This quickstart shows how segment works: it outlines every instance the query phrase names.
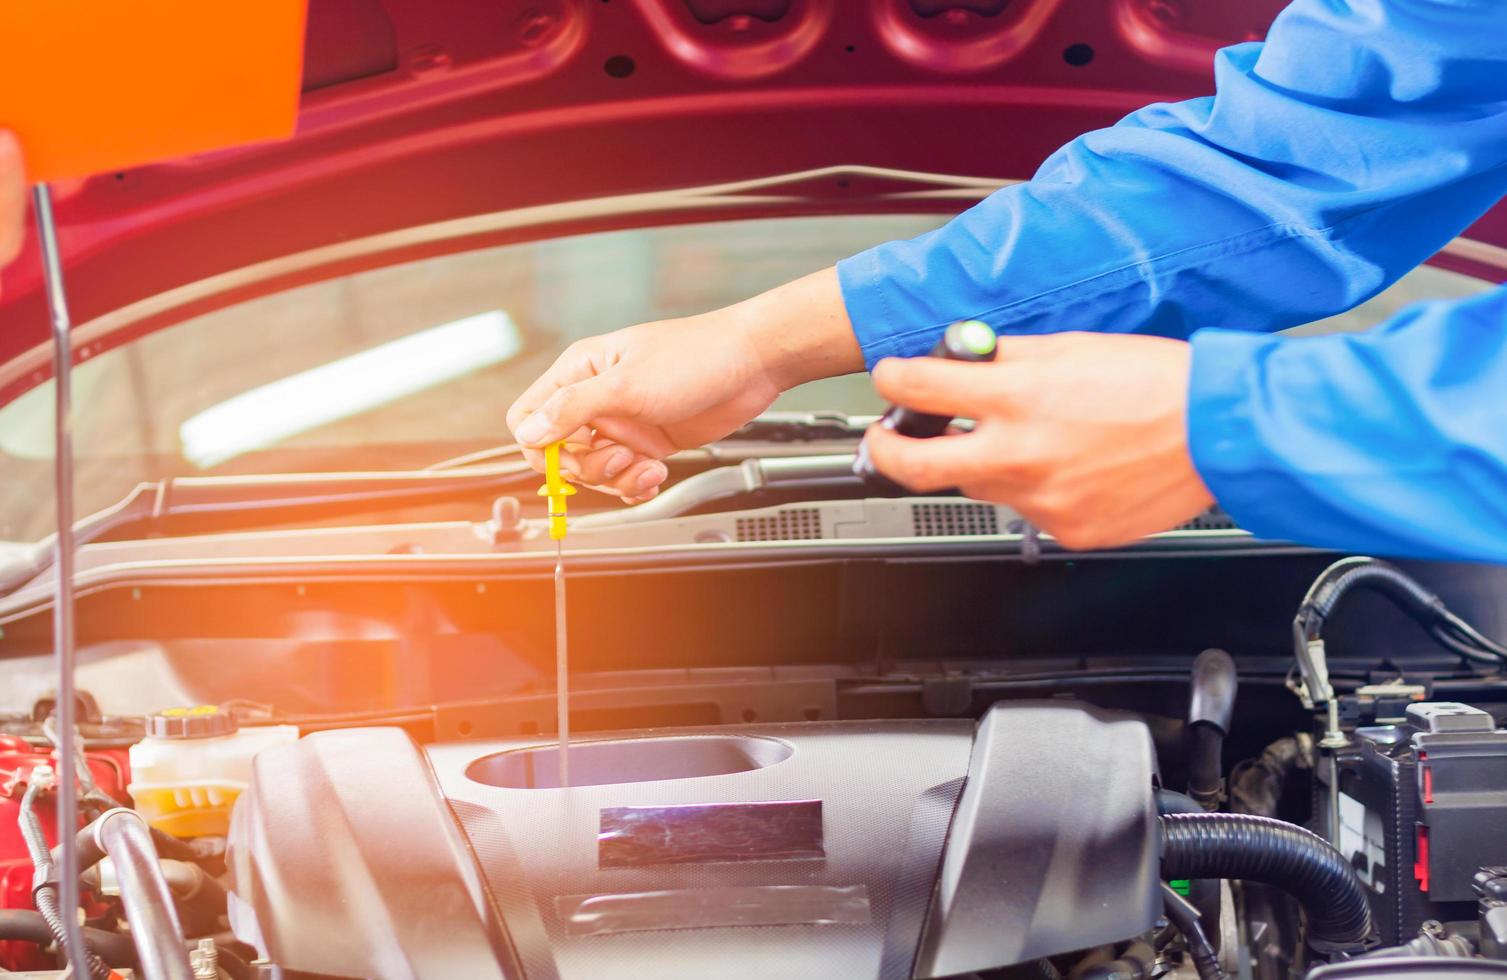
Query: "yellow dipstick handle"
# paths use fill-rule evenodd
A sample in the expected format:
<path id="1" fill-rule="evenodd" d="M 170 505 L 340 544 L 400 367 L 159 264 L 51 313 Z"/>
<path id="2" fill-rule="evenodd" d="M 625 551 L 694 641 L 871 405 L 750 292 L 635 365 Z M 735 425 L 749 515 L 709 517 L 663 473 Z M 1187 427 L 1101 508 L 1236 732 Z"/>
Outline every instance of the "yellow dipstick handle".
<path id="1" fill-rule="evenodd" d="M 567 498 L 577 492 L 575 487 L 562 476 L 560 465 L 560 453 L 564 442 L 556 442 L 545 447 L 545 483 L 538 491 L 538 495 L 549 498 L 549 535 L 551 539 L 558 541 L 565 538 L 567 530 Z"/>

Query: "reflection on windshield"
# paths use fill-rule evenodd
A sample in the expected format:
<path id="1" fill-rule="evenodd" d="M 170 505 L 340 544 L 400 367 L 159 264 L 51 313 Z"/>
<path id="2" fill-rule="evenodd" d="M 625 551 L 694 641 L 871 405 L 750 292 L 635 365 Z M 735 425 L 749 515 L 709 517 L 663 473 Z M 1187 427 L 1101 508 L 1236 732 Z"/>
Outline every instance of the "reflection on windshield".
<path id="1" fill-rule="evenodd" d="M 503 421 L 507 407 L 573 340 L 641 322 L 689 315 L 724 306 L 818 269 L 880 241 L 914 237 L 943 223 L 941 215 L 850 215 L 746 220 L 633 229 L 477 249 L 374 269 L 264 296 L 168 326 L 81 362 L 73 374 L 77 512 L 85 515 L 113 504 L 140 482 L 175 476 L 337 470 L 415 469 L 511 441 Z M 0 540 L 34 541 L 54 530 L 50 383 L 0 407 Z M 1479 280 L 1424 266 L 1352 313 L 1314 326 L 1318 330 L 1365 328 L 1408 299 L 1470 295 L 1488 286 Z M 865 376 L 818 380 L 781 395 L 776 410 L 875 414 L 884 408 Z"/>
<path id="2" fill-rule="evenodd" d="M 506 312 L 494 310 L 427 329 L 245 391 L 189 417 L 179 428 L 183 457 L 200 468 L 211 467 L 253 450 L 264 449 L 300 433 L 359 414 L 511 358 L 523 348 L 518 328 Z"/>
<path id="3" fill-rule="evenodd" d="M 77 511 L 84 515 L 113 504 L 140 482 L 187 475 L 416 468 L 511 441 L 504 422 L 506 406 L 574 340 L 635 323 L 687 315 L 726 305 L 821 268 L 877 242 L 920 234 L 943 223 L 939 215 L 852 215 L 744 220 L 633 229 L 476 249 L 378 268 L 286 290 L 184 320 L 83 361 L 73 373 Z M 36 540 L 53 530 L 50 383 L 0 408 L 0 540 Z M 777 408 L 871 414 L 882 407 L 865 377 L 827 380 L 786 394 Z M 411 363 L 397 375 L 386 368 L 400 359 Z M 501 330 L 495 311 L 505 311 L 510 329 Z"/>

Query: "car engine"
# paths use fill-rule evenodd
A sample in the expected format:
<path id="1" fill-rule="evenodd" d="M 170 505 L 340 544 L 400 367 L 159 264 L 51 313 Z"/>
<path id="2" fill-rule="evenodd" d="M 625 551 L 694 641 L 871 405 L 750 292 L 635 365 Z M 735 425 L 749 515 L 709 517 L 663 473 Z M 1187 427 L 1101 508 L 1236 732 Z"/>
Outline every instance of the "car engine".
<path id="1" fill-rule="evenodd" d="M 1285 686 L 1243 682 L 1234 657 L 1211 647 L 1180 668 L 1176 698 L 1114 694 L 1132 680 L 1085 664 L 1049 679 L 1000 681 L 991 689 L 955 670 L 883 685 L 872 676 L 845 689 L 850 700 L 882 693 L 889 709 L 803 708 L 804 716 L 630 729 L 591 726 L 573 742 L 565 787 L 552 732 L 459 727 L 416 737 L 411 717 L 380 713 L 280 719 L 243 702 L 171 709 L 136 718 L 105 716 L 85 698 L 81 889 L 93 975 L 164 975 L 151 950 L 164 932 L 189 945 L 195 977 L 572 977 L 1213 978 L 1475 977 L 1507 974 L 1507 737 L 1500 725 L 1496 646 L 1410 577 L 1385 563 L 1352 558 L 1325 569 L 1293 622 L 1293 668 Z M 60 977 L 47 702 L 26 715 L 6 719 L 1 745 L 0 968 Z M 1329 678 L 1325 625 L 1347 594 L 1367 591 L 1403 610 L 1478 670 L 1476 676 L 1424 682 L 1384 666 L 1363 684 Z M 895 708 L 899 689 L 914 691 L 919 711 Z M 766 676 L 809 685 L 800 667 Z"/>

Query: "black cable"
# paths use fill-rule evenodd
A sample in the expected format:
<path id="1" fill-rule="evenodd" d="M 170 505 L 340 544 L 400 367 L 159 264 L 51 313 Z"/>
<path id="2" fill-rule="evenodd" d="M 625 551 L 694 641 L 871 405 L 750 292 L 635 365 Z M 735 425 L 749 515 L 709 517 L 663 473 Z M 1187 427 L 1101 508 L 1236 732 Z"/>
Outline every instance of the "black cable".
<path id="1" fill-rule="evenodd" d="M 42 913 L 27 909 L 0 909 L 0 941 L 18 941 L 47 946 L 55 944 L 56 938 Z M 134 945 L 127 935 L 84 926 L 84 936 L 89 947 L 111 967 L 135 967 L 137 960 Z"/>
<path id="2" fill-rule="evenodd" d="M 1183 935 L 1200 980 L 1227 980 L 1227 975 L 1221 966 L 1204 930 L 1196 910 L 1179 895 L 1164 883 L 1162 887 L 1164 898 L 1164 906 L 1167 916 Z"/>
<path id="3" fill-rule="evenodd" d="M 1503 662 L 1498 656 L 1484 651 L 1444 629 L 1430 629 L 1430 634 L 1433 639 L 1446 649 L 1473 663 L 1500 667 Z"/>
<path id="4" fill-rule="evenodd" d="M 1219 878 L 1254 881 L 1278 887 L 1296 899 L 1307 915 L 1309 944 L 1320 951 L 1355 950 L 1363 946 L 1372 934 L 1372 921 L 1366 891 L 1346 857 L 1326 841 L 1302 827 L 1275 819 L 1245 814 L 1206 813 L 1161 816 L 1163 851 L 1161 866 L 1163 879 Z"/>
<path id="5" fill-rule="evenodd" d="M 1470 661 L 1500 667 L 1507 663 L 1507 647 L 1490 639 L 1448 609 L 1441 598 L 1391 564 L 1374 558 L 1357 556 L 1338 560 L 1319 574 L 1303 600 L 1293 621 L 1293 641 L 1300 664 L 1304 660 L 1306 644 L 1320 638 L 1325 622 L 1342 599 L 1352 588 L 1363 587 L 1381 593 L 1424 627 L 1435 640 L 1452 652 Z M 1310 692 L 1316 697 L 1324 692 Z"/>
<path id="6" fill-rule="evenodd" d="M 67 942 L 63 914 L 75 915 L 77 910 L 61 908 L 53 862 L 40 821 L 35 812 L 35 801 L 39 785 L 33 780 L 28 783 L 19 808 L 19 826 L 34 868 L 33 889 L 33 903 L 47 925 L 55 943 L 66 959 Z M 70 963 L 76 975 L 83 967 L 92 980 L 108 980 L 111 969 L 89 946 L 86 939 L 84 952 L 86 964 Z"/>

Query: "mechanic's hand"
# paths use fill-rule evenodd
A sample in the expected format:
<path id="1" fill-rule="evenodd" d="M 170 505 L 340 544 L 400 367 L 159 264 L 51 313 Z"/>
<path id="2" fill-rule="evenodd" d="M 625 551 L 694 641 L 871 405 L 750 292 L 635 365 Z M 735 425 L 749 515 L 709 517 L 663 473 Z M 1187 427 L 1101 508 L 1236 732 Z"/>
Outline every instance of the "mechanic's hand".
<path id="1" fill-rule="evenodd" d="M 722 438 L 767 409 L 781 391 L 808 379 L 859 369 L 863 363 L 848 322 L 834 271 L 830 268 L 726 309 L 687 318 L 646 323 L 576 342 L 508 409 L 507 423 L 534 468 L 543 469 L 542 446 L 565 438 L 562 466 L 575 481 L 619 496 L 631 503 L 651 498 L 668 475 L 664 456 Z"/>
<path id="2" fill-rule="evenodd" d="M 646 323 L 576 342 L 511 406 L 506 419 L 519 443 L 534 448 L 563 438 L 568 440 L 561 464 L 577 481 L 616 494 L 631 502 L 652 497 L 669 472 L 661 460 L 674 452 L 723 437 L 769 407 L 780 390 L 764 372 L 759 358 L 730 326 L 704 317 Z M 536 449 L 526 449 L 527 458 L 539 468 L 541 456 Z"/>
<path id="3" fill-rule="evenodd" d="M 11 133 L 0 129 L 0 266 L 14 258 L 20 250 L 24 235 L 24 221 L 26 213 L 26 190 L 19 144 Z"/>
<path id="4" fill-rule="evenodd" d="M 1146 336 L 1088 333 L 1002 338 L 993 363 L 963 363 L 928 357 L 883 360 L 872 374 L 877 389 L 887 400 L 919 410 L 976 419 L 975 430 L 927 440 L 910 439 L 875 426 L 866 435 L 873 462 L 883 473 L 919 493 L 957 486 L 968 496 L 1009 505 L 1071 549 L 1110 547 L 1179 525 L 1214 503 L 1194 468 L 1187 444 L 1186 416 L 1191 350 L 1186 342 Z"/>

